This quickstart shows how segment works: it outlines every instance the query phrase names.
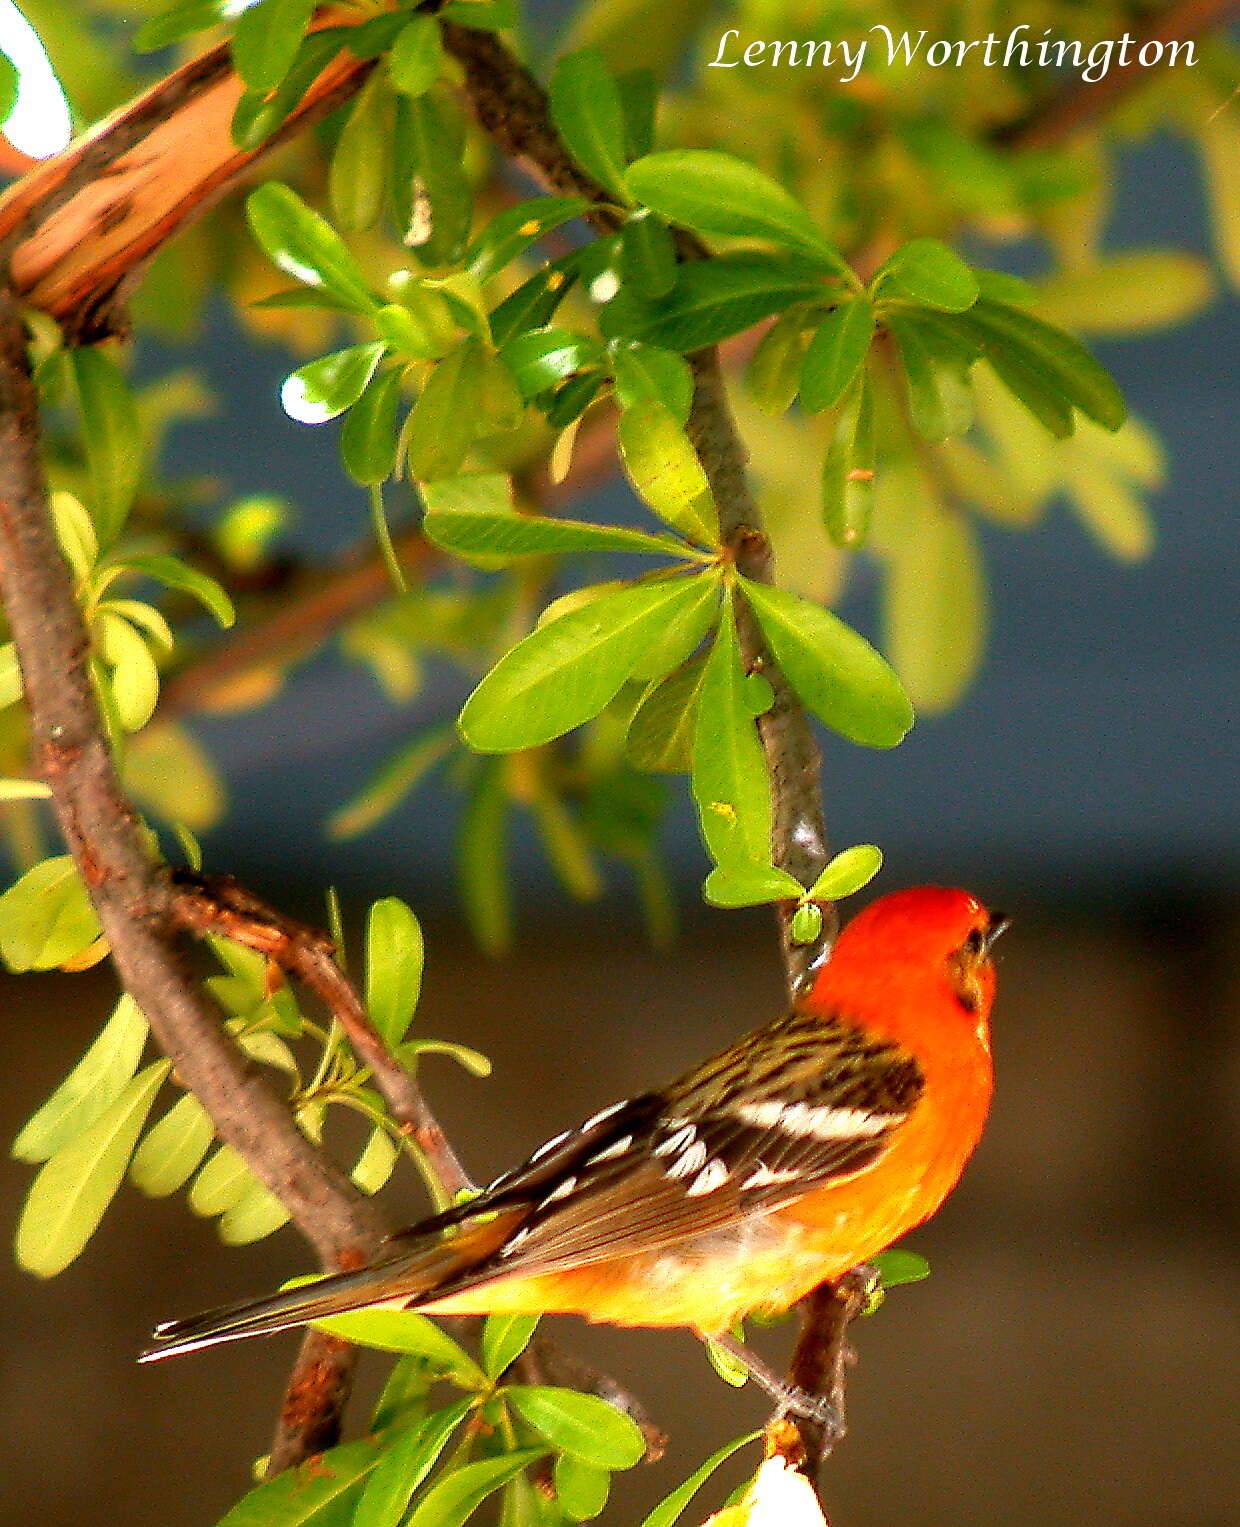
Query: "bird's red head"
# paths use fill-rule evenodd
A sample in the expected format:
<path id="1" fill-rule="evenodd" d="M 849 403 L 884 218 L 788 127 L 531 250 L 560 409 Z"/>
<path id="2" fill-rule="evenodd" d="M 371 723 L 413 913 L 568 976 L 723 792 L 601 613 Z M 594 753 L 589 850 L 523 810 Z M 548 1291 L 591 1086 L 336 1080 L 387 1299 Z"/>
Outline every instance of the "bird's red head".
<path id="1" fill-rule="evenodd" d="M 869 1012 L 888 1014 L 894 1038 L 912 999 L 918 1007 L 933 994 L 951 995 L 955 1016 L 984 1029 L 994 995 L 994 970 L 990 957 L 992 944 L 1007 925 L 1006 917 L 992 913 L 970 894 L 956 889 L 925 887 L 895 892 L 874 901 L 847 924 L 815 980 L 808 1001 L 810 1006 L 861 1002 Z"/>

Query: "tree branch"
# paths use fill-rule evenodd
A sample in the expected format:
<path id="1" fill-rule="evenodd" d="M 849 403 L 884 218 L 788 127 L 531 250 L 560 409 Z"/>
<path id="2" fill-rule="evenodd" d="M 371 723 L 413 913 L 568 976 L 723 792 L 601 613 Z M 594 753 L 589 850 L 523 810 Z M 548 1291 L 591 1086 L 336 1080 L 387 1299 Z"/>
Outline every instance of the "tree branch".
<path id="1" fill-rule="evenodd" d="M 0 250 L 7 256 L 11 288 L 27 302 L 56 318 L 76 342 L 89 342 L 114 331 L 117 306 L 153 254 L 187 225 L 217 202 L 253 164 L 359 89 L 374 65 L 342 51 L 327 65 L 287 120 L 255 150 L 238 150 L 231 137 L 231 119 L 244 90 L 225 43 L 187 63 L 56 156 L 45 161 L 14 184 L 0 200 Z M 315 28 L 358 22 L 359 13 L 327 8 L 316 17 Z"/>
<path id="2" fill-rule="evenodd" d="M 1117 65 L 1093 82 L 1082 82 L 1034 107 L 1027 116 L 998 130 L 994 141 L 1012 150 L 1046 149 L 1060 144 L 1093 123 L 1148 82 L 1152 71 L 1161 65 L 1141 66 L 1138 61 L 1142 45 L 1153 42 L 1169 43 L 1193 39 L 1223 24 L 1237 7 L 1237 0 L 1175 0 L 1140 34 L 1126 64 Z M 1166 54 L 1160 62 L 1164 68 L 1169 60 Z"/>
<path id="3" fill-rule="evenodd" d="M 89 641 L 51 522 L 39 453 L 38 403 L 28 368 L 25 331 L 12 295 L 0 290 L 0 587 L 23 676 L 38 767 L 49 787 L 64 837 L 95 903 L 121 980 L 145 1014 L 156 1041 L 212 1118 L 216 1130 L 285 1206 L 326 1269 L 356 1266 L 373 1254 L 393 1227 L 386 1217 L 302 1131 L 261 1073 L 230 1041 L 217 1011 L 186 968 L 176 947 L 175 894 L 167 869 L 149 854 L 138 817 L 119 786 L 88 670 Z M 317 1353 L 315 1371 L 332 1379 L 318 1387 L 325 1404 L 311 1425 L 304 1404 L 295 1416 L 287 1398 L 273 1457 L 289 1462 L 337 1423 L 353 1360 L 342 1350 Z M 303 1395 L 308 1370 L 303 1356 L 297 1371 Z"/>
<path id="4" fill-rule="evenodd" d="M 475 1187 L 446 1138 L 413 1075 L 397 1059 L 371 1021 L 356 990 L 339 965 L 330 936 L 271 908 L 230 877 L 210 877 L 177 870 L 173 875 L 172 917 L 179 925 L 199 935 L 215 933 L 257 951 L 317 994 L 342 1028 L 359 1059 L 368 1067 L 402 1133 L 417 1145 L 427 1160 L 436 1197 L 444 1201 Z"/>
<path id="5" fill-rule="evenodd" d="M 139 819 L 119 787 L 88 670 L 89 641 L 50 519 L 38 450 L 38 404 L 28 367 L 25 332 L 12 296 L 0 291 L 0 585 L 23 676 L 38 770 L 49 785 L 62 832 L 98 910 L 121 979 L 149 1020 L 157 1042 L 213 1117 L 222 1138 L 239 1152 L 262 1182 L 288 1207 L 295 1223 L 329 1266 L 367 1252 L 388 1232 L 385 1218 L 305 1136 L 257 1068 L 246 1061 L 224 1033 L 219 1015 L 184 967 L 174 944 L 172 880 L 146 848 Z"/>

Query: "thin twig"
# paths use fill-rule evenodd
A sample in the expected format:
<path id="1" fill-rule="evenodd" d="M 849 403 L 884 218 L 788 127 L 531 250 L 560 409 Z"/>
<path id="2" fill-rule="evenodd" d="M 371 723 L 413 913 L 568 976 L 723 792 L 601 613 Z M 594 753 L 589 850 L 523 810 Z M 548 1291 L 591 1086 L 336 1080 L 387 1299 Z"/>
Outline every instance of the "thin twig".
<path id="1" fill-rule="evenodd" d="M 199 935 L 217 934 L 262 953 L 281 969 L 316 993 L 343 1029 L 359 1059 L 368 1067 L 402 1133 L 416 1144 L 426 1157 L 440 1197 L 447 1200 L 474 1187 L 430 1108 L 414 1076 L 400 1063 L 368 1016 L 362 1000 L 336 960 L 334 945 L 329 935 L 278 912 L 231 878 L 176 871 L 173 875 L 173 916 L 179 925 Z"/>

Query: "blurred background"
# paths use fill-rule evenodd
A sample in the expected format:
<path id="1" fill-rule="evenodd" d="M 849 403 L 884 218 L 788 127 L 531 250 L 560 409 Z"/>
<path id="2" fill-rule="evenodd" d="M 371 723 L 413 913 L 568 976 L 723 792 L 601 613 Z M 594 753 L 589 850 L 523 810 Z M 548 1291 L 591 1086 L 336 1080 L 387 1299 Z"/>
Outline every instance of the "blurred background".
<path id="1" fill-rule="evenodd" d="M 1157 549 L 1137 567 L 1107 561 L 1062 510 L 1028 536 L 983 527 L 993 586 L 992 638 L 981 678 L 958 710 L 923 723 L 890 755 L 824 740 L 827 811 L 836 842 L 878 841 L 888 857 L 875 892 L 927 880 L 965 884 L 1016 919 L 1002 946 L 994 1122 L 963 1185 L 937 1220 L 908 1241 L 934 1264 L 930 1281 L 894 1293 L 857 1331 L 849 1436 L 829 1466 L 827 1491 L 835 1523 L 1147 1527 L 1226 1527 L 1240 1521 L 1240 1323 L 1236 1254 L 1240 1214 L 1240 823 L 1235 480 L 1240 391 L 1240 303 L 1223 297 L 1195 322 L 1165 334 L 1095 347 L 1168 446 L 1170 483 L 1156 498 Z M 713 912 L 699 903 L 704 860 L 683 798 L 665 836 L 683 928 L 673 948 L 651 951 L 626 886 L 570 912 L 529 842 L 516 842 L 520 942 L 502 963 L 478 955 L 455 912 L 448 798 L 422 791 L 358 844 L 329 843 L 323 821 L 420 717 L 443 714 L 463 681 L 435 672 L 411 707 L 397 708 L 356 667 L 330 652 L 299 669 L 274 705 L 247 716 L 193 723 L 227 780 L 233 811 L 206 840 L 208 866 L 232 872 L 287 909 L 320 918 L 324 887 L 340 886 L 350 916 L 375 895 L 402 895 L 426 919 L 429 955 L 419 1031 L 468 1043 L 493 1057 L 494 1077 L 482 1083 L 432 1059 L 423 1077 L 470 1169 L 484 1181 L 542 1138 L 619 1096 L 660 1081 L 773 1013 L 782 998 L 775 940 L 765 914 Z M 263 1453 L 294 1341 L 252 1343 L 141 1371 L 132 1360 L 154 1322 L 269 1287 L 308 1265 L 293 1231 L 234 1252 L 176 1199 L 154 1204 L 125 1189 L 85 1254 L 55 1282 L 40 1285 L 1 1260 L 0 1434 L 8 1446 L 0 1521 L 158 1526 L 212 1522 L 246 1486 L 246 1457 Z M 330 434 L 293 425 L 276 400 L 288 353 L 238 334 L 223 310 L 209 316 L 206 367 L 220 410 L 174 434 L 168 468 L 288 497 L 299 509 L 292 549 L 323 557 L 355 536 L 362 496 L 341 479 Z M 637 1391 L 673 1440 L 664 1462 L 628 1476 L 605 1520 L 630 1523 L 719 1443 L 764 1419 L 762 1398 L 718 1383 L 690 1337 L 565 1329 L 566 1336 Z M 0 1134 L 7 1141 L 91 1039 L 113 998 L 106 978 L 93 974 L 3 981 L 6 1051 Z M 1199 185 L 1180 146 L 1158 137 L 1122 155 L 1112 240 L 1205 248 Z M 843 613 L 872 630 L 875 592 L 862 567 L 849 585 Z M 30 1170 L 0 1164 L 0 1220 L 12 1226 Z M 398 1178 L 388 1198 L 421 1210 L 413 1181 Z M 154 371 L 178 357 L 171 345 L 146 357 Z M 791 1336 L 784 1325 L 763 1337 L 777 1354 Z"/>

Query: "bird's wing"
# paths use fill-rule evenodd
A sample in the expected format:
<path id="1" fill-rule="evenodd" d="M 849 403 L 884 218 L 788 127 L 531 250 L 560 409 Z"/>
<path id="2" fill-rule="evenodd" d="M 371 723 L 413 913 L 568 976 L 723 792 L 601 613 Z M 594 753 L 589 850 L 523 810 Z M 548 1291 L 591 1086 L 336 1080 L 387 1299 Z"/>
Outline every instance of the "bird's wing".
<path id="1" fill-rule="evenodd" d="M 447 1223 L 520 1207 L 524 1212 L 496 1254 L 461 1280 L 460 1286 L 566 1268 L 676 1244 L 792 1202 L 809 1190 L 860 1171 L 880 1156 L 921 1095 L 923 1079 L 915 1058 L 893 1045 L 873 1041 L 844 1018 L 795 1013 L 685 1076 L 663 1094 L 648 1094 L 604 1111 L 579 1128 L 546 1143 L 521 1166 L 493 1183 L 473 1202 L 440 1218 Z"/>

